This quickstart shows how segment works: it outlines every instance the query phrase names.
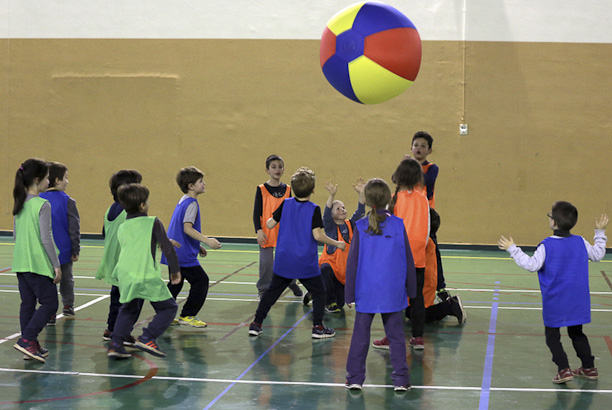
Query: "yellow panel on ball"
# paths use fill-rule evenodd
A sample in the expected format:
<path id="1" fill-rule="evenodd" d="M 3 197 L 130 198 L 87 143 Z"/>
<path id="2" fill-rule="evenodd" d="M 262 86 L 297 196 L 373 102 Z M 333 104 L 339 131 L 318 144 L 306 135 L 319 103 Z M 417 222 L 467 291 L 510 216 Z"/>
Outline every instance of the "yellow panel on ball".
<path id="1" fill-rule="evenodd" d="M 375 104 L 387 101 L 403 93 L 413 82 L 397 75 L 379 65 L 365 56 L 361 56 L 348 64 L 349 75 L 351 84 L 355 94 L 359 100 L 365 104 Z"/>
<path id="2" fill-rule="evenodd" d="M 331 18 L 326 27 L 336 36 L 347 30 L 351 29 L 353 25 L 356 16 L 365 2 L 361 2 L 342 10 Z"/>

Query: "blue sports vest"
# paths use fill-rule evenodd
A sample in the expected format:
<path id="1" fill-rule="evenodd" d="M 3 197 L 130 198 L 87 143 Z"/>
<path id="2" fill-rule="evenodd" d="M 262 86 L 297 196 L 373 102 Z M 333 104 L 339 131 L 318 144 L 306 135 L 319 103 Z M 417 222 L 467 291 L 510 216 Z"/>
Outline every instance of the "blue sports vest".
<path id="1" fill-rule="evenodd" d="M 59 258 L 60 264 L 65 264 L 71 262 L 72 250 L 72 246 L 69 234 L 67 212 L 68 195 L 61 191 L 48 191 L 40 194 L 39 196 L 49 201 L 51 205 L 52 219 L 52 231 L 54 241 L 59 251 Z"/>
<path id="2" fill-rule="evenodd" d="M 543 312 L 543 319 L 545 326 L 555 328 L 585 324 L 591 322 L 590 309 L 590 300 L 588 270 L 588 255 L 582 236 L 571 235 L 570 237 L 560 238 L 546 238 L 541 242 L 545 247 L 546 256 L 543 267 L 538 271 L 538 275 L 542 294 Z"/>
<path id="3" fill-rule="evenodd" d="M 356 228 L 359 233 L 359 251 L 355 287 L 355 310 L 362 313 L 389 313 L 401 311 L 408 306 L 408 298 L 406 288 L 408 267 L 406 257 L 406 247 L 404 233 L 405 229 L 403 219 L 391 215 L 382 223 L 383 231 L 382 235 L 373 235 L 366 232 L 369 225 L 368 217 L 357 221 Z"/>
<path id="4" fill-rule="evenodd" d="M 281 217 L 273 271 L 280 276 L 291 279 L 303 279 L 315 277 L 321 274 L 318 263 L 318 245 L 312 234 L 312 223 L 314 212 L 317 206 L 310 201 L 300 202 L 293 198 L 284 199 Z"/>
<path id="5" fill-rule="evenodd" d="M 178 203 L 173 213 L 167 232 L 168 237 L 182 244 L 181 248 L 175 248 L 176 253 L 181 267 L 188 267 L 199 266 L 198 255 L 200 246 L 200 242 L 190 237 L 184 233 L 184 226 L 183 222 L 187 208 L 192 202 L 196 202 L 198 206 L 197 216 L 193 226 L 196 231 L 201 232 L 201 223 L 199 206 L 196 199 L 187 196 L 182 202 Z M 167 265 L 167 260 L 162 253 L 161 263 Z"/>

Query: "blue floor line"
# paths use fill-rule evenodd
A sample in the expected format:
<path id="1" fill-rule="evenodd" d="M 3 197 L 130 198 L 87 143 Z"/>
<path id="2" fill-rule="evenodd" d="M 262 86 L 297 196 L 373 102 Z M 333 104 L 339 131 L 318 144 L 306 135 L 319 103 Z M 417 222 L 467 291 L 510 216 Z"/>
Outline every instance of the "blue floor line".
<path id="1" fill-rule="evenodd" d="M 272 345 L 262 354 L 241 374 L 235 379 L 236 381 L 240 380 L 259 362 L 283 339 L 301 323 L 312 311 L 312 309 L 308 312 L 301 318 L 289 329 Z M 225 389 L 212 401 L 203 410 L 208 410 L 232 388 L 235 384 L 237 383 L 233 382 Z"/>
<path id="2" fill-rule="evenodd" d="M 499 287 L 500 281 L 495 281 L 496 285 L 498 285 L 493 296 L 493 300 L 490 319 L 489 332 L 487 344 L 481 389 L 479 410 L 487 410 L 489 406 L 490 390 L 494 355 L 495 341 L 495 336 L 497 320 L 499 292 Z"/>

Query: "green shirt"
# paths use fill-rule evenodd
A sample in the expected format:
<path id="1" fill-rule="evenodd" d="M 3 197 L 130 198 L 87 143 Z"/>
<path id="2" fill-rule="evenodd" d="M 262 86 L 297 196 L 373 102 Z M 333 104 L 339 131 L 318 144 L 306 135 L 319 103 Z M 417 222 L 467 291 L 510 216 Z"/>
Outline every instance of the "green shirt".
<path id="1" fill-rule="evenodd" d="M 119 258 L 120 248 L 117 238 L 117 233 L 120 226 L 125 222 L 127 214 L 124 209 L 113 221 L 108 221 L 108 215 L 111 208 L 109 206 L 104 219 L 104 232 L 105 236 L 104 241 L 104 250 L 101 263 L 96 274 L 96 279 L 103 280 L 109 284 L 117 286 L 118 282 L 111 277 L 112 273 Z"/>
<path id="2" fill-rule="evenodd" d="M 34 197 L 24 203 L 24 207 L 15 217 L 15 241 L 12 271 L 17 272 L 30 272 L 55 279 L 55 271 L 42 243 L 39 218 L 40 213 L 42 206 L 48 201 L 39 197 Z"/>
<path id="3" fill-rule="evenodd" d="M 120 292 L 120 303 L 126 303 L 136 299 L 144 299 L 153 302 L 163 301 L 173 298 L 167 286 L 161 278 L 161 270 L 159 264 L 153 257 L 151 250 L 153 227 L 156 217 L 143 216 L 126 220 L 119 228 L 117 236 L 121 249 L 118 261 L 112 274 L 112 278 L 117 281 Z"/>

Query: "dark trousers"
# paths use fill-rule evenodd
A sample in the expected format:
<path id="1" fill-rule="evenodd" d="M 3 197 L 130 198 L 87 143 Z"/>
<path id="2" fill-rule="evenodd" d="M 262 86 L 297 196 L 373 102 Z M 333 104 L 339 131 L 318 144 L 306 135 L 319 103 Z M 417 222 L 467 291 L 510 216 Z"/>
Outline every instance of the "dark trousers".
<path id="1" fill-rule="evenodd" d="M 107 320 L 107 329 L 113 332 L 115 324 L 120 307 L 121 309 L 121 304 L 119 300 L 120 298 L 120 292 L 118 286 L 111 286 L 109 312 Z"/>
<path id="2" fill-rule="evenodd" d="M 18 283 L 18 287 L 21 299 L 20 310 L 20 323 L 22 338 L 29 341 L 36 341 L 39 334 L 53 316 L 55 315 L 58 308 L 58 299 L 56 286 L 51 278 L 37 274 L 28 272 L 17 273 Z M 37 310 L 37 303 L 41 303 Z"/>
<path id="3" fill-rule="evenodd" d="M 582 325 L 576 325 L 567 327 L 568 334 L 578 357 L 581 361 L 581 366 L 584 368 L 594 368 L 594 358 L 592 355 L 590 345 L 587 337 L 582 330 Z M 559 371 L 570 367 L 568 358 L 563 348 L 560 338 L 560 328 L 545 327 L 546 343 L 552 354 L 552 360 L 557 366 Z"/>
<path id="4" fill-rule="evenodd" d="M 424 332 L 424 327 L 426 314 L 425 312 L 423 291 L 424 283 L 425 268 L 416 268 L 417 294 L 415 298 L 410 298 L 410 317 L 412 329 L 412 337 L 422 337 Z"/>
<path id="5" fill-rule="evenodd" d="M 347 360 L 347 381 L 351 384 L 363 384 L 366 373 L 366 359 L 370 344 L 370 331 L 372 322 L 375 314 L 356 312 L 354 328 Z M 390 357 L 393 369 L 391 377 L 395 386 L 410 385 L 409 370 L 406 358 L 406 343 L 403 331 L 402 312 L 397 312 L 381 314 L 386 336 L 389 342 L 390 353 Z"/>
<path id="6" fill-rule="evenodd" d="M 147 327 L 143 329 L 142 335 L 147 338 L 158 339 L 171 324 L 176 315 L 178 308 L 176 301 L 172 298 L 166 300 L 155 302 L 150 302 L 155 311 L 155 315 Z M 134 325 L 138 319 L 144 302 L 144 299 L 135 299 L 122 305 L 115 324 L 115 328 L 112 334 L 112 342 L 119 345 L 129 336 Z"/>
<path id="7" fill-rule="evenodd" d="M 262 324 L 270 309 L 293 280 L 274 274 L 273 274 L 272 279 L 268 288 L 262 296 L 256 312 L 254 322 Z M 308 292 L 312 295 L 313 307 L 313 326 L 322 325 L 326 298 L 325 287 L 322 279 L 320 275 L 311 278 L 305 279 L 298 279 L 306 288 Z"/>
<path id="8" fill-rule="evenodd" d="M 440 290 L 445 288 L 446 286 L 444 275 L 440 251 L 438 245 L 437 240 L 435 237 L 431 239 L 434 242 L 435 246 L 435 250 L 437 265 L 437 285 L 436 290 Z"/>
<path id="9" fill-rule="evenodd" d="M 321 271 L 321 275 L 325 285 L 326 291 L 326 306 L 335 302 L 340 309 L 345 303 L 345 287 L 337 278 L 332 268 L 329 264 L 325 263 L 320 266 Z"/>
<path id="10" fill-rule="evenodd" d="M 209 286 L 209 277 L 201 266 L 197 265 L 192 267 L 181 267 L 181 280 L 179 284 L 174 285 L 169 282 L 168 287 L 175 301 L 183 287 L 185 279 L 190 285 L 190 289 L 189 294 L 180 314 L 181 317 L 192 316 L 196 316 L 204 305 L 207 297 Z"/>

